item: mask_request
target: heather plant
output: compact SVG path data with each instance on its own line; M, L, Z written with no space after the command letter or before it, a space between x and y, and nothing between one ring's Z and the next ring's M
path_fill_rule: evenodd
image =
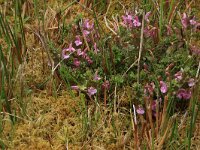
M196 60L198 50L191 46L192 35L197 29L198 22L195 16L190 17L184 12L175 15L173 14L168 14L169 24L163 25L168 20L161 20L165 16L160 16L159 22L156 22L156 16L155 12L140 12L136 10L132 12L125 9L125 13L119 18L118 22L110 22L113 26L113 30L108 24L105 17L106 25L113 35L100 35L97 26L94 21L90 21L87 19L82 19L78 25L75 36L74 41L70 41L69 48L62 50L62 55L65 61L62 65L69 66L71 74L75 78L79 79L78 85L73 80L69 81L73 90L79 90L84 91L89 97L98 96L100 100L103 99L106 107L105 94L105 90L113 91L115 86L122 87L127 85L133 88L136 92L135 98L129 100L131 105L136 104L136 112L140 115L146 114L145 118L150 124L150 128L154 133L154 121L156 121L156 130L154 134L160 134L159 128L163 129L167 120L176 113L188 109L193 93L193 88L198 81L195 75L197 71L198 64ZM104 88L107 81L109 87L102 89L102 85ZM138 53L142 54L142 58L138 58ZM164 11L162 15L166 15ZM172 23L172 15L174 17ZM142 53L139 52L143 49ZM173 6L169 8L171 10Z

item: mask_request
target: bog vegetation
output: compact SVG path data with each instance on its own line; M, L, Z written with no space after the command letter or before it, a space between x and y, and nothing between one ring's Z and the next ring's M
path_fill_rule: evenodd
M200 65L200 22L198 1L176 0L161 0L157 1L151 0L134 1L128 0L121 1L117 0L93 0L70 0L48 1L13 0L7 1L1 0L0 19L0 108L0 149L104 149L153 149L157 150L166 149L175 150L180 149L200 149L200 137L199 133L200 121L198 114L200 106L200 83L199 79Z

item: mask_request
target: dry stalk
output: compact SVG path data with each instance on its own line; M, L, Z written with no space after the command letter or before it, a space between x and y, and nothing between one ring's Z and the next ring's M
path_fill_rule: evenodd
M151 131L154 132L154 127L152 117L152 111L150 105L148 105L147 110L147 112L150 124L151 127Z
M159 141L157 148L157 150L162 150L163 145L167 138L171 133L173 131L170 130L172 125L173 125L173 123L175 120L177 116L176 114L173 116L172 116L167 125L167 127L164 134L160 140Z
M146 142L149 150L150 148L151 150L151 143L147 133L149 132L146 130L145 129L146 133L145 131Z
M198 70L197 68L196 78L198 78L200 70L200 62L199 60Z
M166 121L167 105L168 103L168 98L169 97L165 96L164 101L164 105L162 113L162 119L160 127L161 125L161 129L163 129L164 126Z
M113 32L113 34L117 35L117 34L108 24L106 16L104 16L104 20L107 28L112 32Z
M144 34L144 24L145 12L143 12L142 25L141 31L140 42L140 46L138 59L138 63L137 76L137 81L139 85L140 77L140 64L141 56L143 48Z
M136 59L130 66L124 73L122 76L123 78L129 70L138 62L138 59Z
M117 111L116 105L117 93L117 84L115 84L114 97L114 112L116 115L116 109Z
M104 89L104 107L106 107L107 101L107 96L106 89Z
M133 117L131 109L130 110L131 120L132 124L133 132L134 139L135 147L136 150L139 149L139 145L138 134L137 122L136 117L136 112L134 104L133 107L133 111L134 117Z
M156 138L158 136L159 124L159 103L160 102L156 101Z

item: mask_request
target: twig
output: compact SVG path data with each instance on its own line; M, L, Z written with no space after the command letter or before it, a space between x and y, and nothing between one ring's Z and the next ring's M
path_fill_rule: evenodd
M2 114L11 116L15 117L24 121L28 121L27 122L30 120L27 120L18 116L16 116L16 115L5 112L0 112L0 114Z
M197 68L196 78L198 78L200 70L200 62L199 60L198 70Z
M133 107L134 119L134 124L137 125L136 112L135 105L133 103Z
M94 12L92 10L87 7L83 4L79 2L76 0L76 4L77 3L86 10L88 11L88 13L92 14Z
M143 12L142 26L141 30L140 43L139 55L138 59L138 63L137 76L137 81L139 85L140 77L140 63L143 46L144 35L143 37L144 33L144 24L145 12Z
M116 113L116 109L117 111L116 106L117 93L117 83L115 84L114 97L114 113Z
M105 16L107 16L107 14L110 8L112 1L113 0L110 0L109 4L106 11Z
M161 121L162 119L161 123L160 128L161 126L161 130L163 130L165 125L167 124L165 124L166 122L167 108L168 102L168 98L166 95L164 99L164 104L162 113L162 117Z
M108 25L108 24L106 16L104 16L104 20L107 28L111 31L116 35L118 34Z
M131 64L131 65L122 76L123 78L129 70L137 63L138 59L136 61Z

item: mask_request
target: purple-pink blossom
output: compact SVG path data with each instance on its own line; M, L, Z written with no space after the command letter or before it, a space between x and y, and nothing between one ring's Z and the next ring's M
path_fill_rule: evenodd
M141 22L139 20L138 16L135 16L134 21L133 19L133 24L136 28L137 27L141 26Z
M63 49L62 51L62 55L63 59L68 59L70 56L70 54L76 51L75 48L72 47L72 43L70 43L69 47L67 49Z
M98 74L98 72L95 72L94 78L93 79L97 81L100 80L101 80L101 78Z
M83 50L82 52L81 49L77 49L77 55L80 56L84 54Z
M190 24L194 26L198 23L197 22L195 19L195 15L193 18L189 20Z
M110 87L110 82L107 80L105 80L102 85L102 88L105 89L109 89Z
M90 34L91 33L87 30L83 30L83 35L86 36Z
M83 28L87 29L88 30L92 30L94 27L94 23L92 21L90 24L89 19L85 19L84 23L83 24Z
M74 43L77 45L75 46L79 46L82 45L82 41L80 40L80 36L76 36L76 39Z
M189 24L190 25L195 26L197 23L196 19L195 21L195 16L191 17L193 18L191 20L190 17L188 17L186 13L183 13L181 20L181 22L184 28L187 28Z
M72 43L70 43L68 50L70 52L74 52L75 50L76 49L72 47Z
M62 52L62 58L64 59L68 59L70 56L70 54L67 49L63 49Z
M147 94L153 95L154 89L155 89L155 85L152 81L149 85L149 83L147 83L144 88L144 93Z
M138 114L142 115L146 112L145 111L140 105L136 111L137 113Z
M153 100L152 103L152 111L156 111L156 100Z
M191 91L189 90L183 89L179 89L177 93L177 98L182 99L183 99L187 100L191 98Z
M91 64L93 63L92 59L86 54L85 58L88 63Z
M175 80L179 81L182 80L183 76L183 75L182 71L177 72L174 76Z
M87 91L89 96L91 96L97 93L97 89L93 87L89 87Z
M200 48L194 45L191 45L190 48L191 52L196 55L200 55Z
M164 81L160 81L160 90L163 94L167 93L168 89L167 85Z
M97 47L97 45L98 44L94 43L94 53L97 54L99 50Z
M188 82L188 86L191 87L193 87L195 84L195 79L194 78L190 78Z
M79 58L74 58L73 63L73 64L75 67L79 67L81 63L78 59Z
M186 13L183 13L181 20L181 22L184 28L187 28L188 24L188 18Z
M79 87L76 85L74 85L70 87L72 88L70 89L75 90L79 90Z
M127 13L125 13L127 14L122 16L123 21L123 25L126 27L131 28L133 27L133 16Z
M145 19L148 23L149 21L149 16L151 15L151 11L150 11L146 13L145 15Z
M156 27L148 26L144 29L144 33L146 37L152 37L152 38L156 36L156 32L157 28Z

